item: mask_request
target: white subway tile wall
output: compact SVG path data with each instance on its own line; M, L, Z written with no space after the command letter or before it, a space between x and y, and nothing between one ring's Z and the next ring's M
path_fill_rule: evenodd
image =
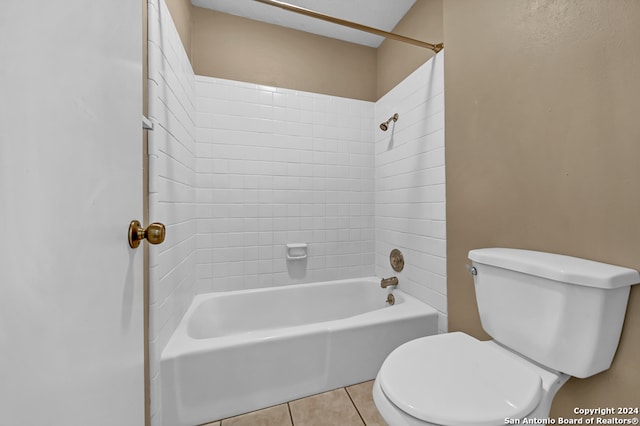
M232 290L338 279L372 275L374 271L374 234L373 123L374 103L214 78L196 76L197 107L197 202L198 216L197 259L198 293ZM308 243L308 259L290 261L286 259L286 243Z
M397 275L402 289L429 304L439 311L439 332L447 332L446 234L444 134L444 52L440 52L375 103L375 231L376 275L384 277ZM394 247L402 250L405 260L405 269L398 273L392 270L389 261L389 254ZM394 114L399 113L399 121L390 124L386 133L376 127Z
M162 351L192 300L196 290L196 200L195 83L194 74L164 0L150 0L148 4L149 36L148 50L149 54L149 118L155 127L148 134L149 168L149 220L163 222L167 228L166 240L162 245L150 246L149 338L152 425L161 425L159 361Z

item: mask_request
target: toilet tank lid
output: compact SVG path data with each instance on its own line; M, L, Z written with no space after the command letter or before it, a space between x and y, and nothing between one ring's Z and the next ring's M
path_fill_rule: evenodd
M567 283L605 289L614 289L640 283L640 273L634 269L558 254L519 249L505 248L483 248L469 251L468 258L476 263L493 266Z

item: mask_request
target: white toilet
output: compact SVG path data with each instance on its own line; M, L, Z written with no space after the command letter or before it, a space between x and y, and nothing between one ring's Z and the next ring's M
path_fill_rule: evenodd
M482 327L494 340L484 342L460 332L431 336L410 341L394 350L383 363L374 384L373 395L378 410L389 425L493 426L506 424L511 420L528 418L547 419L555 392L573 375L583 379L610 368L621 333L631 284L640 283L640 274L636 270L561 255L517 249L488 248L469 251Z

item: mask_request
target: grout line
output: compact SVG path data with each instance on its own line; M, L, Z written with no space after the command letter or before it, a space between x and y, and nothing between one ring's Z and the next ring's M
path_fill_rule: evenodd
M291 423L292 426L295 426L294 423L292 414L290 406L290 402L286 402L287 406Z
M362 421L364 426L366 426L366 422L359 410L356 403L355 402L351 396L347 388L348 387L344 387L344 391L345 390L355 409Z

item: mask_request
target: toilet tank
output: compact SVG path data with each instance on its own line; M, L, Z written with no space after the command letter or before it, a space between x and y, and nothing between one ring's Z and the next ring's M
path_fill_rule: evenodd
M477 302L483 329L499 343L549 368L580 378L588 377L609 368L617 348L623 324L631 285L640 282L640 275L637 270L562 255L526 250L502 248L484 248L470 251L468 257L472 261Z

